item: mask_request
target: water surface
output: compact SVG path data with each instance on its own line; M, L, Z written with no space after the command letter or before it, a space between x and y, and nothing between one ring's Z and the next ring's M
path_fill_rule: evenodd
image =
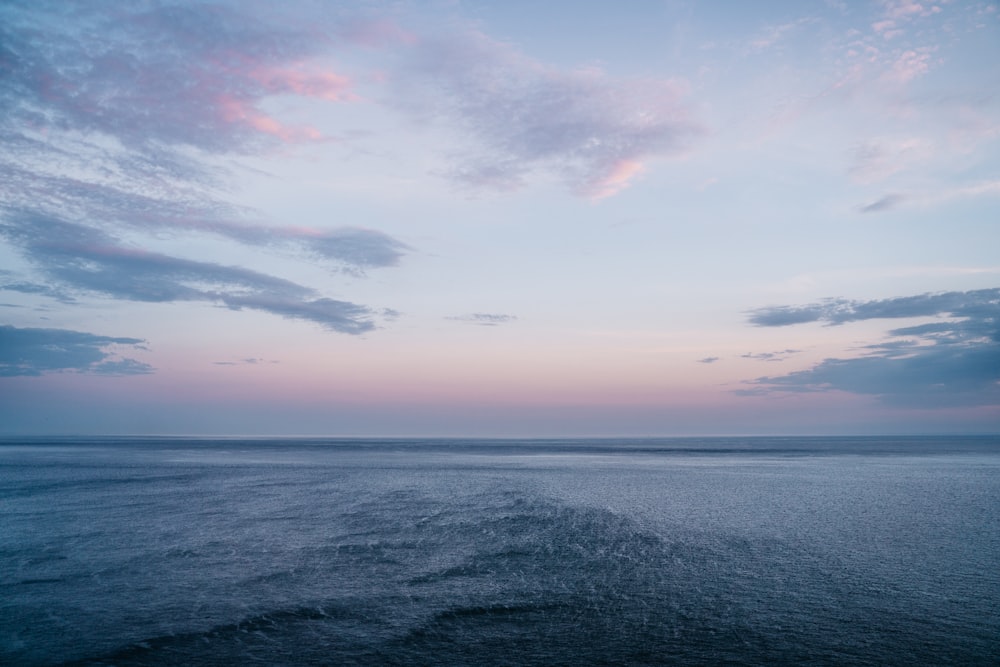
M998 664L1000 660L1000 438L722 438L552 441L118 438L0 440L0 664L164 665L169 664L719 664Z

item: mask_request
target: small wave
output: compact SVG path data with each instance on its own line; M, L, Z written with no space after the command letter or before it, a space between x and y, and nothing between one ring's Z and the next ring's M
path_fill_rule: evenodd
M225 649L235 644L238 650L244 643L246 637L266 641L269 636L283 637L293 625L347 621L366 622L370 617L361 610L341 605L320 605L275 610L255 615L234 623L218 625L207 630L158 636L140 640L101 656L66 663L67 667L94 667L98 665L144 664L216 664L220 654L225 653Z
M66 580L63 578L33 578L31 579L25 579L18 582L21 585L50 584L53 583L61 583Z
M435 622L469 618L494 618L512 616L519 616L543 613L566 608L565 605L554 603L546 604L515 603L511 604L497 604L482 606L457 607L439 612L434 615Z

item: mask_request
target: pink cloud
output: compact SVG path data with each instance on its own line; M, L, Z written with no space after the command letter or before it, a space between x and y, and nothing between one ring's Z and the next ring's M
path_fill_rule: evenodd
M247 53L230 53L210 67L197 72L203 79L198 86L192 88L189 101L193 107L205 108L210 114L213 108L217 118L227 124L244 127L289 143L322 140L323 134L314 127L287 125L257 107L268 96L289 95L335 102L357 101L359 97L351 90L352 82L349 77L302 62L285 65L274 65Z
M896 22L892 20L886 19L872 24L872 29L886 39L891 39L902 34L903 31L896 27Z
M940 11L935 7L926 8L921 4L912 0L889 0L882 3L886 10L886 15L892 19L909 18L915 16L926 15L936 10Z
M246 126L260 133L266 134L286 142L317 140L322 139L322 135L316 128L309 126L294 127L285 125L257 109L251 104L226 95L218 96L216 103L220 117L224 122Z
M607 175L585 189L585 194L596 200L612 196L625 189L633 178L644 170L644 166L639 160L624 159L613 164Z
M919 49L917 50L908 50L900 54L892 64L890 69L883 78L897 83L904 84L928 72L931 55L928 49Z
M260 109L266 99L281 95L341 103L356 100L351 79L318 63L315 59L329 46L327 38L304 28L263 22L221 6L192 5L149 8L123 6L114 17L114 29L107 31L85 51L74 51L74 40L54 35L45 46L25 43L26 54L13 74L20 79L19 105L13 110L31 118L41 117L54 128L69 127L84 133L95 132L115 137L128 147L187 145L217 152L256 150L262 138L275 138L286 142L322 139L316 128L292 126ZM34 107L46 109L44 117L30 111Z
M358 100L358 96L351 91L352 82L348 77L329 71L320 71L310 70L306 65L301 64L288 68L262 67L248 72L249 76L261 84L268 94L292 94L304 97L318 98L334 102Z
M882 5L884 9L883 18L873 23L871 27L878 34L887 40L900 36L904 33L903 25L908 22L918 17L925 17L940 13L942 8L937 5L926 5L910 0L883 0Z

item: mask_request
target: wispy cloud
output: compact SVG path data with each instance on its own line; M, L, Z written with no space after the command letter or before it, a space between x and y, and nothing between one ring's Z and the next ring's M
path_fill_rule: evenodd
M311 69L302 62L325 46L310 30L262 22L246 12L220 4L93 5L88 4L47 7L45 3L5 3L3 39L7 78L0 101L7 113L7 124L32 124L97 133L114 138L126 147L157 151L158 147L184 145L203 150L227 152L251 150L257 141L319 138L314 128L286 126L260 109L262 100L273 95L290 94L340 101L352 98L350 79L338 73Z
M252 357L248 358L245 358L234 361L217 361L213 362L213 365L226 366L243 366L247 365L254 366L262 364L276 364L280 362L274 360L268 361L262 358Z
M741 355L741 358L764 361L774 362L779 361L783 361L789 357L800 352L802 350L790 349L783 350L772 352L748 353Z
M776 326L819 321L836 324L862 320L931 317L933 321L889 330L890 340L864 346L865 355L852 358L830 358L809 369L778 376L757 378L749 383L752 387L739 393L808 392L835 390L877 396L881 401L892 405L927 408L958 405L1000 405L1000 287L966 292L952 292L867 301L833 299L801 307L786 306L765 308L752 312L751 322L759 326Z
M860 206L858 210L862 213L868 213L883 212L894 208L905 201L906 198L901 195L890 193L870 203Z
M872 29L882 37L887 40L893 39L903 34L906 24L918 17L925 17L942 12L940 4L933 2L916 2L912 0L882 0L881 4L883 11L881 18L872 24Z
M134 338L104 336L70 330L35 328L19 328L0 324L0 376L36 376L44 373L64 371L108 375L130 375L152 373L153 369L150 365L133 359L120 357L115 351L115 347L141 348L145 341Z
M908 49L896 55L890 67L883 77L890 81L901 84L907 83L926 73L929 69L933 50L930 46L916 49Z
M773 48L780 43L791 33L803 26L815 21L811 18L802 18L797 20L783 23L766 26L758 35L749 42L749 47L752 52L761 52L769 50Z
M940 205L954 200L984 197L995 197L1000 196L1000 180L995 180L963 185L925 190L920 192L894 193L889 193L872 202L859 206L857 210L861 213L872 213L888 211L903 206L917 206L928 207Z
M25 282L15 282L13 283L0 283L0 290L4 290L26 294L43 295L54 299L65 304L71 304L76 303L76 299L64 291L51 286L37 283Z
M297 226L265 224L246 219L254 214L203 195L183 181L160 193L150 193L145 179L118 173L104 182L40 170L29 171L18 166L0 164L0 172L12 187L2 200L8 210L34 209L64 216L68 213L81 223L96 221L150 234L208 234L249 245L301 253L358 275L366 269L395 266L409 249L407 245L379 231L358 227L319 229ZM85 158L92 157L100 164L101 155L93 156L93 145L77 144L74 157L60 160L62 167L70 166L77 174L86 172ZM156 184L163 189L163 181Z
M511 189L523 185L531 174L556 177L578 195L593 198L607 197L625 188L648 160L683 153L704 130L683 103L685 85L671 80L622 80L595 69L561 70L530 59L511 46L469 31L420 40L408 51L406 63L396 74L401 104L408 113L455 128L465 135L469 145L456 155L449 175L461 182L482 188Z
M959 80L949 83L950 92L943 96L938 92L927 94L927 90L939 84L928 80L928 75L941 66L954 63L952 46L959 34L976 32L987 27L979 20L980 8L974 3L892 1L875 4L867 26L850 29L831 45L831 50L840 54L836 61L836 82L817 99L839 98L853 106L862 98L884 105L884 113L894 118L905 120L910 127L922 127L916 121L943 107L948 107L946 120L955 132L968 121L969 105L963 98L972 98L978 105L984 98L981 90L970 90L968 94L959 93L964 85ZM955 143L954 136L938 139L938 152ZM902 164L927 157L912 152L902 160ZM864 13L869 9L858 5L851 12ZM890 139L886 156L892 156L893 148ZM994 118L991 114L983 114L988 123Z
M932 158L934 154L934 147L928 139L917 137L895 137L874 139L864 142L855 147L849 172L854 181L863 184L869 184L881 181L896 173L911 168Z
M505 314L483 313L473 313L469 314L449 317L447 319L475 324L483 326L495 326L508 323L517 320L516 316Z
M410 248L386 234L356 226L322 229L258 221L254 212L237 208L221 198L230 176L218 161L205 161L204 157L259 154L285 143L327 140L314 127L289 125L265 111L265 102L274 98L309 98L337 105L357 99L350 77L323 64L319 56L331 48L331 36L306 22L266 20L237 5L200 3L127 5L10 2L0 7L0 55L4 76L0 91L0 181L0 216L7 221L3 233L43 271L50 285L21 275L2 286L7 290L45 294L70 304L66 289L85 290L116 298L156 301L200 299L318 322L333 330L355 334L371 328L367 307L320 297L314 290L253 271L144 252L136 232L153 237L209 234L242 244L309 257L338 270L361 276L367 269L394 266ZM132 239L128 249L115 238L124 234ZM193 286L198 283L229 287L208 289Z
M711 364L716 362L720 360L720 357L714 356L710 356L697 360L698 363L707 364Z

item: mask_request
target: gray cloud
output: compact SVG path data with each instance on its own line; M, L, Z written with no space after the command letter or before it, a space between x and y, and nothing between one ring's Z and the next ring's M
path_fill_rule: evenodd
M410 247L381 232L362 228L339 228L308 236L281 231L282 236L286 241L300 245L307 250L325 259L338 260L346 264L360 269L395 266L404 253Z
M35 376L49 372L68 371L109 375L130 375L151 373L154 369L147 364L128 358L122 358L108 348L119 346L141 347L144 340L133 338L104 336L69 330L33 328L19 328L0 324L0 376Z
M819 305L801 307L785 306L772 306L751 311L750 323L759 326L783 326L818 321L823 315L823 307Z
M263 292L258 294L240 295L217 295L218 299L231 309L238 310L245 308L260 310L288 318L308 320L318 323L331 330L351 334L361 334L372 330L376 327L369 317L372 313L368 308L348 302L326 298L304 299Z
M150 302L201 301L219 303L234 310L256 309L285 317L313 321L331 330L355 335L374 329L369 308L347 302L318 297L314 290L283 279L243 268L184 259L124 246L114 238L98 230L53 218L24 213L10 218L0 228L0 234L19 247L44 275L64 288L83 290L119 299Z
M845 359L829 358L809 369L780 376L762 377L749 382L753 386L738 393L753 394L838 390L875 396L888 405L927 408L946 406L1000 405L1000 288L953 292L867 301L830 300L804 307L775 307L754 311L751 321L759 326L781 326L797 322L825 321L834 324L860 320L920 317L936 317L935 321L889 330L890 340L864 346L866 353L858 357Z
M169 187L159 183L164 192L150 195L144 183L136 182L135 174L114 173L115 178L112 184L89 181L59 173L45 173L42 166L31 172L16 165L4 164L0 157L0 173L11 187L0 199L8 210L32 209L62 216L71 215L79 222L99 221L103 224L154 234L209 234L252 246L263 246L303 253L330 264L342 266L353 273L361 273L366 269L396 266L409 247L382 232L358 227L343 227L331 229L307 229L248 222L251 212L214 200L210 196L198 192L194 184L177 183ZM72 157L60 157L61 169L71 162L78 173L85 173L88 168L86 161L92 147L81 145Z
M782 361L786 359L790 356L798 353L802 350L790 349L773 352L753 353L748 353L741 355L741 358L766 361Z
M577 194L589 197L607 196L619 190L644 160L682 153L703 130L681 103L684 87L675 82L659 80L619 80L595 70L560 71L531 60L511 47L475 32L418 41L398 76L406 111L424 119L437 120L461 131L470 141L468 149L456 157L452 177L476 186L506 189L520 186L531 172L556 176Z
M716 356L710 356L697 360L698 363L709 364L717 362L720 358Z
M54 288L50 286L37 283L25 282L0 284L0 289L4 290L28 294L44 295L66 304L76 303L76 300L71 296L60 290Z
M777 377L758 378L752 382L756 388L740 393L770 393L776 391L809 392L836 390L876 396L887 405L926 408L953 406L1000 405L1000 344L956 347L942 345L914 348L910 356L886 355L873 355L850 359L827 359L811 369Z
M896 207L906 200L904 196L896 194L888 194L873 202L862 206L858 210L862 213L870 213L886 211Z
M262 358L252 358L245 358L234 361L219 361L213 362L213 365L226 366L251 365L255 365L267 363L272 364L276 364L280 362L274 360L268 361Z
M996 317L996 305L1000 295L1000 287L964 292L928 293L919 295L878 300L861 301L838 298L826 299L819 303L802 306L771 306L750 311L750 322L757 326L780 326L811 322L824 322L835 325L853 321L872 319L899 318L944 315L975 318Z

